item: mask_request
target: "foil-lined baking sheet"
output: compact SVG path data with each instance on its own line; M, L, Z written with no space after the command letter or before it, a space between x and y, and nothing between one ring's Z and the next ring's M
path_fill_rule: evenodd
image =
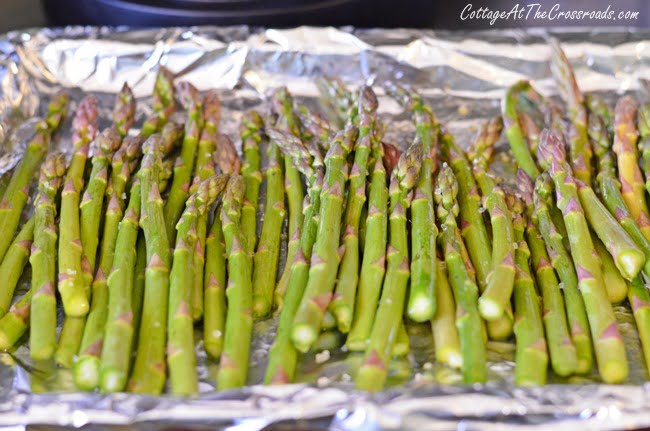
M381 90L382 83L394 81L413 87L433 106L435 114L464 145L482 121L497 114L505 88L520 79L529 79L546 96L556 96L548 65L549 48L546 41L550 35L561 40L584 92L599 92L609 103L628 91L645 101L645 80L650 78L650 33L631 29L547 32L542 30L521 30L478 32L439 32L415 30L369 30L322 28L266 29L201 27L140 30L76 27L63 29L37 29L10 33L0 39L0 175L9 172L17 163L50 96L63 88L71 94L71 111L85 93L95 93L101 105L101 126L108 125L115 93L127 81L138 98L139 121L152 111L150 95L158 65L163 65L201 90L219 88L223 99L222 131L235 138L240 115L250 108L266 110L265 97L276 88L285 84L300 102L317 108L316 76L338 77L350 86L373 84L380 97L380 115L388 127L384 140L403 147L413 140L414 130L409 115ZM273 387L260 386L275 325L273 319L257 323L251 353L250 386L239 391L215 392L216 364L205 357L199 344L197 348L201 395L191 399L123 394L105 395L75 392L70 373L32 364L25 346L8 355L0 352L0 428L14 429L29 424L82 426L93 423L93 429L164 429L171 422L187 426L201 424L231 430L255 430L290 423L303 429L364 430L395 429L432 430L571 429L616 430L650 427L650 388L631 312L627 306L616 306L616 314L627 345L631 372L625 386L599 385L597 375L561 379L549 373L549 385L542 388L517 388L512 385L514 346L509 343L489 343L489 384L472 387L458 386L459 374L435 364L429 325L409 325L411 355L392 364L389 388L379 394L356 392L350 380L361 356L336 349L306 355L301 366L299 384ZM69 153L69 122L53 145ZM30 271L28 267L17 296L27 291Z

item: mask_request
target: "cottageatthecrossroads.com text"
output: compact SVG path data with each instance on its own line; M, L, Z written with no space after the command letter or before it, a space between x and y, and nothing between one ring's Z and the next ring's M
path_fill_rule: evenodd
M572 21L589 20L626 21L636 21L639 17L639 11L620 11L614 10L610 4L605 9L595 10L572 10L564 9L558 2L551 7L537 3L533 3L522 5L518 3L513 6L510 10L494 10L487 7L475 7L470 3L465 6L460 15L461 20L485 20L489 21L489 25L494 25L498 20L554 21L567 20Z

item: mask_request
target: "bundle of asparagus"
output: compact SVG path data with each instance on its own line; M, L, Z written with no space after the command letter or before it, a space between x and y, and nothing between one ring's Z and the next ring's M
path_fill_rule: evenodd
M47 149L66 112L67 96L56 95L0 201L0 276L0 349L15 349L27 331L33 360L55 359L61 367L71 367L78 389L161 394L168 380L171 393L187 396L198 392L197 348L219 363L216 385L221 390L247 385L254 319L278 318L264 380L268 385L298 381L303 353L342 346L364 354L361 363L349 356L358 389L382 390L396 361L410 352L409 328L430 321L437 362L460 371L464 384L486 382L488 341L510 339L516 346L514 382L519 385L544 385L549 367L559 377L590 373L595 363L602 381L615 384L627 379L628 361L611 303L630 303L646 361L650 365L650 294L644 283L650 275L650 217L645 194L650 188L650 106L639 106L629 95L620 99L613 111L595 95L583 95L561 46L552 43L552 70L567 110L536 92L531 82L517 82L505 94L502 115L482 124L472 143L460 143L437 121L433 108L413 90L388 82L383 88L412 114L416 140L403 152L382 140L385 125L378 115L379 99L369 85L352 91L339 81L319 80L324 110L333 116L332 121L297 103L285 87L272 94L267 117L252 111L240 121L241 159L231 138L219 134L220 104L216 91L202 94L188 83L175 83L173 74L161 67L153 92L153 115L134 134L135 98L126 84L116 99L112 125L97 135L97 102L89 95L77 106L72 126L74 151L68 165L62 155ZM500 178L489 169L503 128L519 169L514 183ZM32 267L32 290L14 301L14 291L28 259ZM32 217L19 225L35 171L40 170ZM185 125L168 121L178 106L185 110ZM57 341L56 322L58 306L65 312L63 328ZM196 328L202 326L203 344L195 345Z

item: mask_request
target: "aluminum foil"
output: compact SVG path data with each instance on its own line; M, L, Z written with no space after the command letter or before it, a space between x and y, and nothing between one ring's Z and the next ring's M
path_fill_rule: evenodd
M364 83L375 85L380 97L380 114L389 126L385 139L399 146L409 144L415 132L407 114L381 91L381 85L390 80L414 87L433 105L437 117L465 144L480 122L496 114L505 89L519 79L533 79L535 87L548 96L556 96L548 65L548 36L559 38L575 68L580 86L586 92L598 92L609 101L628 91L645 100L644 81L650 78L650 33L624 29L548 32L540 30L521 30L459 33L412 30L369 30L321 28L267 29L201 27L142 30L77 27L62 29L40 29L9 33L0 39L0 175L14 168L50 95L64 87L71 95L72 111L84 93L95 93L100 101L102 126L108 124L114 95L126 80L137 95L140 121L150 112L150 94L158 65L164 65L200 89L221 88L224 108L222 130L235 138L241 113L252 108L265 109L265 97L276 87L284 85L303 103L317 107L315 76L335 76L354 86ZM238 391L216 392L213 386L216 364L207 359L198 346L201 395L190 399L119 394L75 393L70 374L31 363L24 346L11 355L0 353L0 428L19 429L30 424L81 426L92 424L91 429L164 429L171 423L237 430L255 430L289 423L304 429L363 430L396 429L432 430L571 429L614 430L650 427L650 389L631 312L625 305L615 308L628 348L631 371L627 384L616 386L599 385L597 375L564 379L549 374L550 384L542 388L517 388L512 385L513 349L512 343L489 343L489 384L470 387L457 385L459 375L434 363L429 325L410 326L412 350L410 356L393 364L388 390L375 395L355 391L350 379L361 358L337 349L304 356L298 384L275 387L260 386L275 325L273 319L256 324L251 359L250 386ZM63 132L54 145L69 152L69 133ZM17 295L28 289L29 268Z

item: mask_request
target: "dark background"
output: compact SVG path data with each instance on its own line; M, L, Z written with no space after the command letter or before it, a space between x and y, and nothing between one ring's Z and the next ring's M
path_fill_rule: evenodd
M0 33L17 29L35 26L71 24L120 24L154 26L161 25L213 23L218 25L237 24L249 24L283 26L291 26L303 24L322 25L342 25L349 24L365 27L425 27L445 29L478 28L492 28L487 21L461 21L459 17L462 9L471 2L476 9L487 4L491 9L510 10L514 4L540 3L549 8L556 3L560 3L563 9L605 9L609 3L613 9L640 11L639 19L635 21L591 21L585 20L576 22L558 21L551 22L499 21L494 27L551 26L625 26L650 27L650 1L644 0L494 0L490 1L384 0L341 0L339 6L329 6L306 12L286 13L296 5L323 2L328 0L95 0L0 0ZM137 7L147 15L154 7L158 12L144 18L136 12L127 11L132 1L142 3ZM258 15L259 10L277 8L279 4L287 5L283 12ZM112 14L108 5L120 3L126 9ZM47 18L42 2L48 3L51 20ZM338 1L330 0L330 4Z

